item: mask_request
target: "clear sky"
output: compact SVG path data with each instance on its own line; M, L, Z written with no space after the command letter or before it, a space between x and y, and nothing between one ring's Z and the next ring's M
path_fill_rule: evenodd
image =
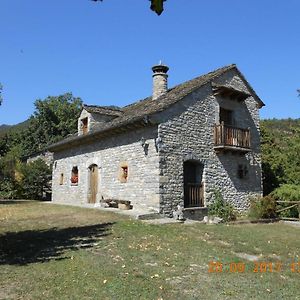
M151 67L161 60L170 67L169 82L170 87L225 65L235 63L267 106L261 110L261 118L300 118L300 101L296 91L300 86L300 0L294 0L166 0L164 13L159 17L149 9L150 2L146 0L105 0L101 3L87 0L0 0L0 81L4 88L3 94L4 102L0 109L0 124L13 124L23 121L31 115L34 109L34 100L69 92L83 99L84 103L100 105L125 105L150 95L152 86Z

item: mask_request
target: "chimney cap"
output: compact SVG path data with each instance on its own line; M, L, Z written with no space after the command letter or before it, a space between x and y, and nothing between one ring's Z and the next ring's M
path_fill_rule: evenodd
M167 65L162 64L161 60L158 65L154 65L152 68L153 73L162 73L166 74L168 72L169 68Z

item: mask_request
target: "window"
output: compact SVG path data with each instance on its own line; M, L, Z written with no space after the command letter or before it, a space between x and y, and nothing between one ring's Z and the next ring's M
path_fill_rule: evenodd
M220 108L220 125L223 121L224 123L224 125L233 125L233 112L230 110L225 109L221 107Z
M119 174L119 178L120 182L125 183L127 182L128 178L128 165L124 163L123 162L120 166Z
M87 134L88 132L88 119L87 117L81 120L82 127L82 130L83 134Z
M74 185L78 185L78 172L79 174L78 169L78 168L79 167L75 166L72 168L71 179L71 184Z
M238 170L237 172L238 178L243 179L247 178L248 176L248 167L247 165L239 164L238 166Z
M63 185L64 181L64 175L62 172L60 175L60 179L59 184L62 185Z
M122 170L123 174L122 174L124 179L127 181L128 173L128 168L129 167L126 166L122 167Z

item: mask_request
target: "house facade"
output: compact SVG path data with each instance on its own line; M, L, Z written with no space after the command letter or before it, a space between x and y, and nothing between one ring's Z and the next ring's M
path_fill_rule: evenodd
M168 89L168 66L157 65L152 68L153 72L153 96L121 108L113 106L109 107L84 105L78 121L78 134L48 147L54 154L52 189L52 198L53 202L72 203L97 203L110 199L131 201L132 207L160 213L171 216L179 204L187 210L205 207L214 200L216 191L220 192L225 200L239 210L246 210L249 206L249 199L262 194L261 158L260 141L259 110L264 104L235 65L224 67Z

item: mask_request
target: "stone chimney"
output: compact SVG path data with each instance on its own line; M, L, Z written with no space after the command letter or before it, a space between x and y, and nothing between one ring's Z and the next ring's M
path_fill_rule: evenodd
M167 92L168 88L168 82L167 77L168 79L167 71L168 73L169 67L165 65L164 65L160 62L161 63L152 67L153 75L153 91L152 98L155 99L159 98L159 97Z

